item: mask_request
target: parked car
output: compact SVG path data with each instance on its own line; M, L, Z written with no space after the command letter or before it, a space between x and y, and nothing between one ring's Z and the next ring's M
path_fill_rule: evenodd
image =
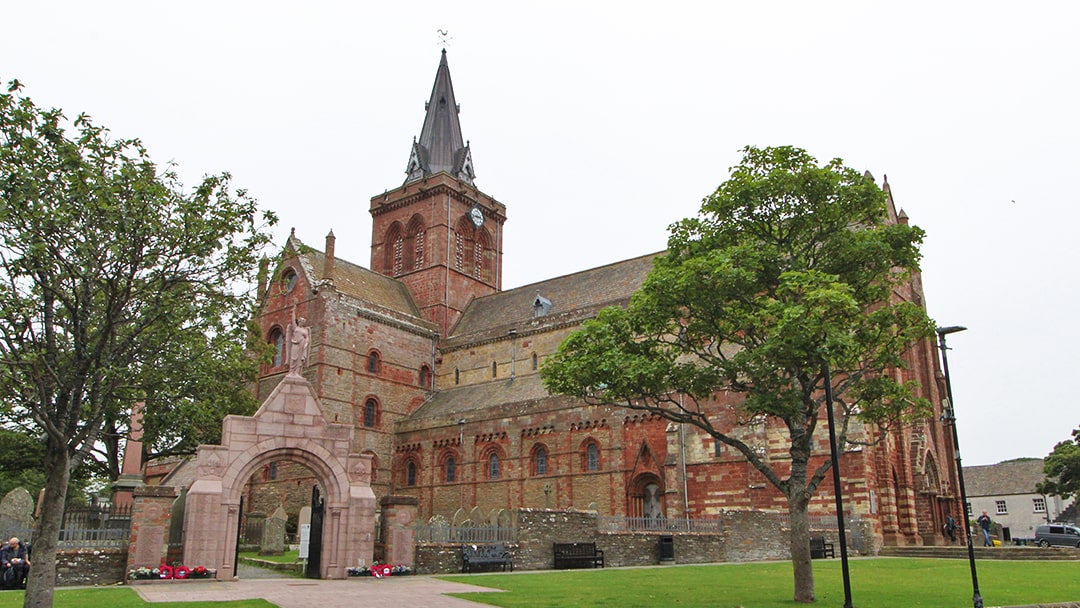
M1080 528L1066 524L1047 524L1037 526L1035 534L1035 541L1041 547L1048 547L1052 545L1075 547L1080 549Z

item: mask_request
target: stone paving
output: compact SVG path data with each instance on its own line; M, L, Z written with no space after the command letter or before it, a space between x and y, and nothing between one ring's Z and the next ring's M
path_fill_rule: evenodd
M401 576L378 579L366 577L332 580L317 580L297 578L248 578L233 582L212 582L196 584L140 585L133 587L143 599L149 602L204 601L225 601L262 598L282 608L354 608L359 605L368 608L479 608L487 605L446 596L447 593L473 592L500 592L497 590L443 581L427 576Z

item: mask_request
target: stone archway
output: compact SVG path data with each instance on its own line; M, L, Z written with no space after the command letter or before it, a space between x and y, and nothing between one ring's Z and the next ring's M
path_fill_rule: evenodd
M254 470L273 460L287 460L304 465L313 473L326 492L322 547L321 578L345 578L347 566L371 562L374 547L375 499L371 486L371 455L349 453L354 430L351 425L327 422L310 382L297 374L289 374L283 379L253 416L227 416L223 422L222 445L199 445L196 461L196 478L188 490L185 517L184 563L216 568L219 578L229 580L236 576L235 555L243 486Z

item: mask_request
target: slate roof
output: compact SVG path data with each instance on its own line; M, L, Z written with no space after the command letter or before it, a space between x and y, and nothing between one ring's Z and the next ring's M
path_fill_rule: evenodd
M505 336L509 329L523 330L534 327L580 322L594 316L600 309L612 305L628 303L631 295L641 286L660 252L646 255L504 291L475 299L470 304L441 347L445 350L488 339ZM533 304L538 294L551 302L551 310L543 317L535 318Z
M1035 485L1044 479L1043 467L1045 462L1041 459L1020 459L991 465L964 467L963 469L966 492L969 498L976 497L1035 494Z
M506 412L492 408L496 403L501 408L512 408L516 405L544 399L550 396L544 388L539 374L527 374L511 379L504 379L476 384L457 386L441 389L428 401L402 421L397 424L398 431L437 426L440 421L455 425L457 420L464 417L474 422L479 418L503 418ZM478 417L476 412L482 412Z
M334 287L338 292L370 305L379 312L392 315L433 330L435 326L424 319L406 287L403 283L335 256L332 277L323 276L325 265L325 253L314 249L302 243L294 236L290 236L289 245L294 251L299 252L297 256L313 284L320 284L330 277Z
M430 99L426 105L425 119L418 142L414 140L406 182L412 181L441 172L465 178L470 184L473 175L468 147L464 141L458 116L459 109L454 92L444 48L433 86ZM466 160L471 164L465 169ZM413 162L419 162L419 167L415 166Z

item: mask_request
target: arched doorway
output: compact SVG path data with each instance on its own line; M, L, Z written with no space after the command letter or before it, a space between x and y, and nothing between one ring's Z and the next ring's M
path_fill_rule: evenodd
M664 491L662 482L656 474L646 473L636 477L631 485L629 494L628 515L632 517L638 517L650 521L663 519L665 515L664 502Z
M299 375L285 376L253 417L227 416L223 424L222 445L200 445L196 461L196 478L188 490L185 514L184 562L217 568L219 578L232 579L236 573L236 554L243 488L254 472L273 462L290 461L306 466L325 492L322 524L320 562L317 574L319 578L345 578L347 565L371 561L374 547L375 498L370 486L371 456L349 453L353 431L352 425L327 423L311 385Z

